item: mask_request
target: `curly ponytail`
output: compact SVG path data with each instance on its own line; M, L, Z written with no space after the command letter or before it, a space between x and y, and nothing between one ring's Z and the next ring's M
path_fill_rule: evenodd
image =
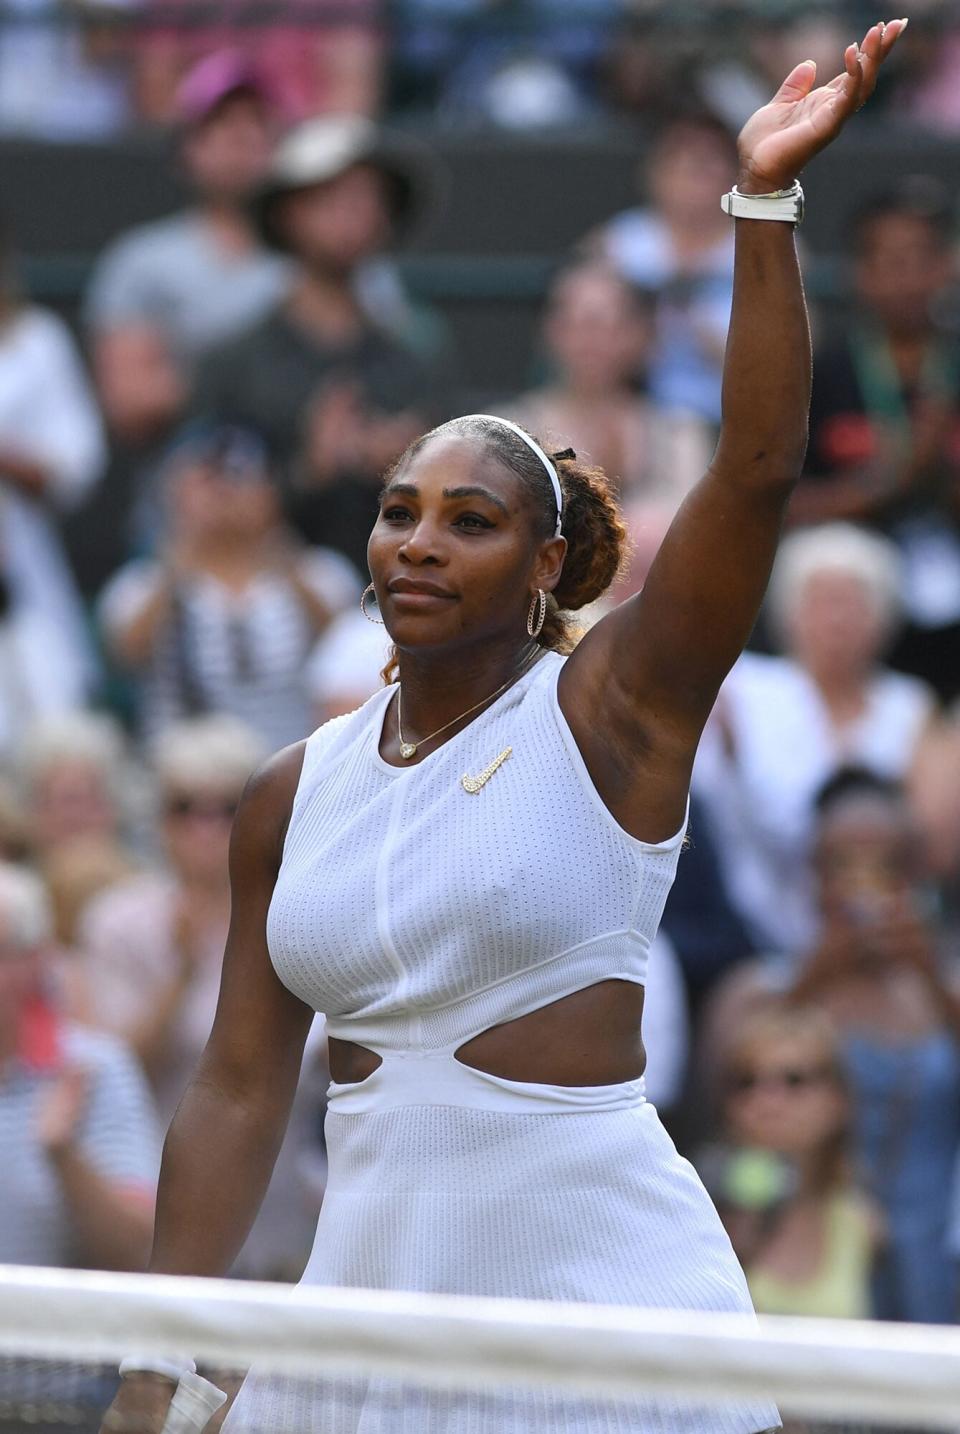
M569 615L597 600L609 587L618 574L627 556L627 530L616 499L611 481L602 469L579 462L569 449L563 454L550 454L559 475L564 498L562 531L568 546L559 583L548 599L547 614L539 640L542 646L563 653L570 652L579 635L579 626Z

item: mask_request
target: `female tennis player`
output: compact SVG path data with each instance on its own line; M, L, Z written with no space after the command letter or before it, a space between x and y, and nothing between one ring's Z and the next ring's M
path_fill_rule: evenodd
M846 51L842 74L818 89L812 64L800 64L740 134L740 183L723 204L737 221L734 306L725 366L722 435L713 463L675 518L642 592L602 618L573 649L565 613L600 597L619 565L624 532L605 476L499 419L475 415L447 423L414 443L387 478L369 548L373 598L397 650L398 681L272 760L251 783L236 818L232 849L234 907L216 1023L198 1072L175 1117L165 1146L152 1270L220 1275L239 1251L264 1192L283 1133L313 1012L326 1012L330 1037L329 1184L305 1280L309 1283L717 1311L749 1311L747 1287L711 1203L644 1100L640 1033L646 958L674 874L686 823L687 786L701 727L757 616L787 501L803 460L810 379L809 336L793 235L802 200L796 176L864 101L906 21L892 21ZM224 1428L305 1434L751 1434L778 1424L776 1409L762 1402L695 1410L666 1398L608 1404L542 1395L399 1394L384 1382L323 1387L250 1376ZM109 1430L160 1428L163 1399L133 1360L108 1418Z

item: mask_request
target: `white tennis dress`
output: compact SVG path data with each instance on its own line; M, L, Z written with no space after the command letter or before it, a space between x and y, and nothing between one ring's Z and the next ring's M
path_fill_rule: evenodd
M640 843L620 827L597 794L556 697L563 658L550 653L466 728L414 766L396 769L377 751L391 688L318 730L308 741L267 928L271 959L283 983L326 1018L330 1035L366 1046L382 1057L377 1071L355 1085L331 1084L327 1129L329 1180L305 1283L740 1312L751 1310L745 1281L715 1211L692 1167L678 1155L644 1094L643 1080L579 1087L517 1082L475 1070L457 1060L457 1049L477 1034L603 980L645 981L647 956L676 868L683 832L660 844ZM319 1386L252 1375L224 1427L292 1434L662 1434L750 1434L780 1422L769 1404L696 1410L666 1399L608 1403L554 1396L405 1392L387 1380ZM502 759L477 791L466 791L461 779L479 777Z

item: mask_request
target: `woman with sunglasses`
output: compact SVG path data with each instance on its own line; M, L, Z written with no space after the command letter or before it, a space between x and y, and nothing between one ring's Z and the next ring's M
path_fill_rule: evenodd
M809 950L796 958L749 962L724 980L711 1000L701 1031L701 1071L706 1083L716 1078L732 1033L755 1012L783 999L824 1012L837 1030L851 1107L851 1138L860 1177L882 1214L888 1235L874 1272L872 1302L878 1318L934 1323L954 1321L960 1292L960 1268L947 1249L954 1164L960 1152L960 970L954 954L943 945L922 848L901 788L861 767L839 770L817 795L814 854L819 932Z
M604 616L575 647L567 613L601 596L622 559L623 527L606 475L486 414L455 420L412 444L388 477L368 549L375 601L397 650L399 680L273 761L248 788L231 845L235 903L215 1029L166 1141L152 1269L222 1274L244 1242L283 1130L314 1010L327 1013L333 1081L326 1131L331 1177L305 1279L309 1283L746 1312L747 1288L716 1214L691 1167L680 1159L643 1094L640 1028L646 960L682 846L690 770L702 724L756 617L789 496L802 462L809 391L809 338L793 234L802 199L795 176L866 98L903 22L873 27L830 85L815 90L814 67L801 64L740 135L741 183L723 206L738 220L734 314L726 360L724 432L709 472L683 505L640 595ZM699 1409L668 1395L597 1403L541 1393L403 1393L388 1379L333 1388L250 1375L223 1429L440 1434L754 1434L779 1422L768 1401ZM107 1427L153 1429L143 1410L157 1384L131 1359Z
M851 1163L849 1095L835 1030L822 1013L782 1002L756 1014L738 1029L728 1050L721 1078L723 1126L729 1143L697 1160L745 1270L754 1304L758 1312L831 1318L868 1318L871 1312L870 1272L881 1229L880 1217L854 1182Z
M150 1079L164 1129L168 1126L206 1041L215 1010L230 908L228 853L231 826L247 779L263 757L263 747L257 736L231 717L194 718L168 727L156 743L153 761L159 807L163 868L134 875L93 899L81 914L78 932L85 991L85 1019L120 1036L130 1044Z

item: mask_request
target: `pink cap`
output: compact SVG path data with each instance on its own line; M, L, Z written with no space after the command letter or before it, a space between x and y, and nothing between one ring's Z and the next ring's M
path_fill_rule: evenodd
M256 95L267 105L276 106L277 99L269 83L251 60L241 52L234 50L219 50L208 55L191 68L181 82L176 95L177 112L181 121L189 125L200 123L228 96L238 91L248 91Z

